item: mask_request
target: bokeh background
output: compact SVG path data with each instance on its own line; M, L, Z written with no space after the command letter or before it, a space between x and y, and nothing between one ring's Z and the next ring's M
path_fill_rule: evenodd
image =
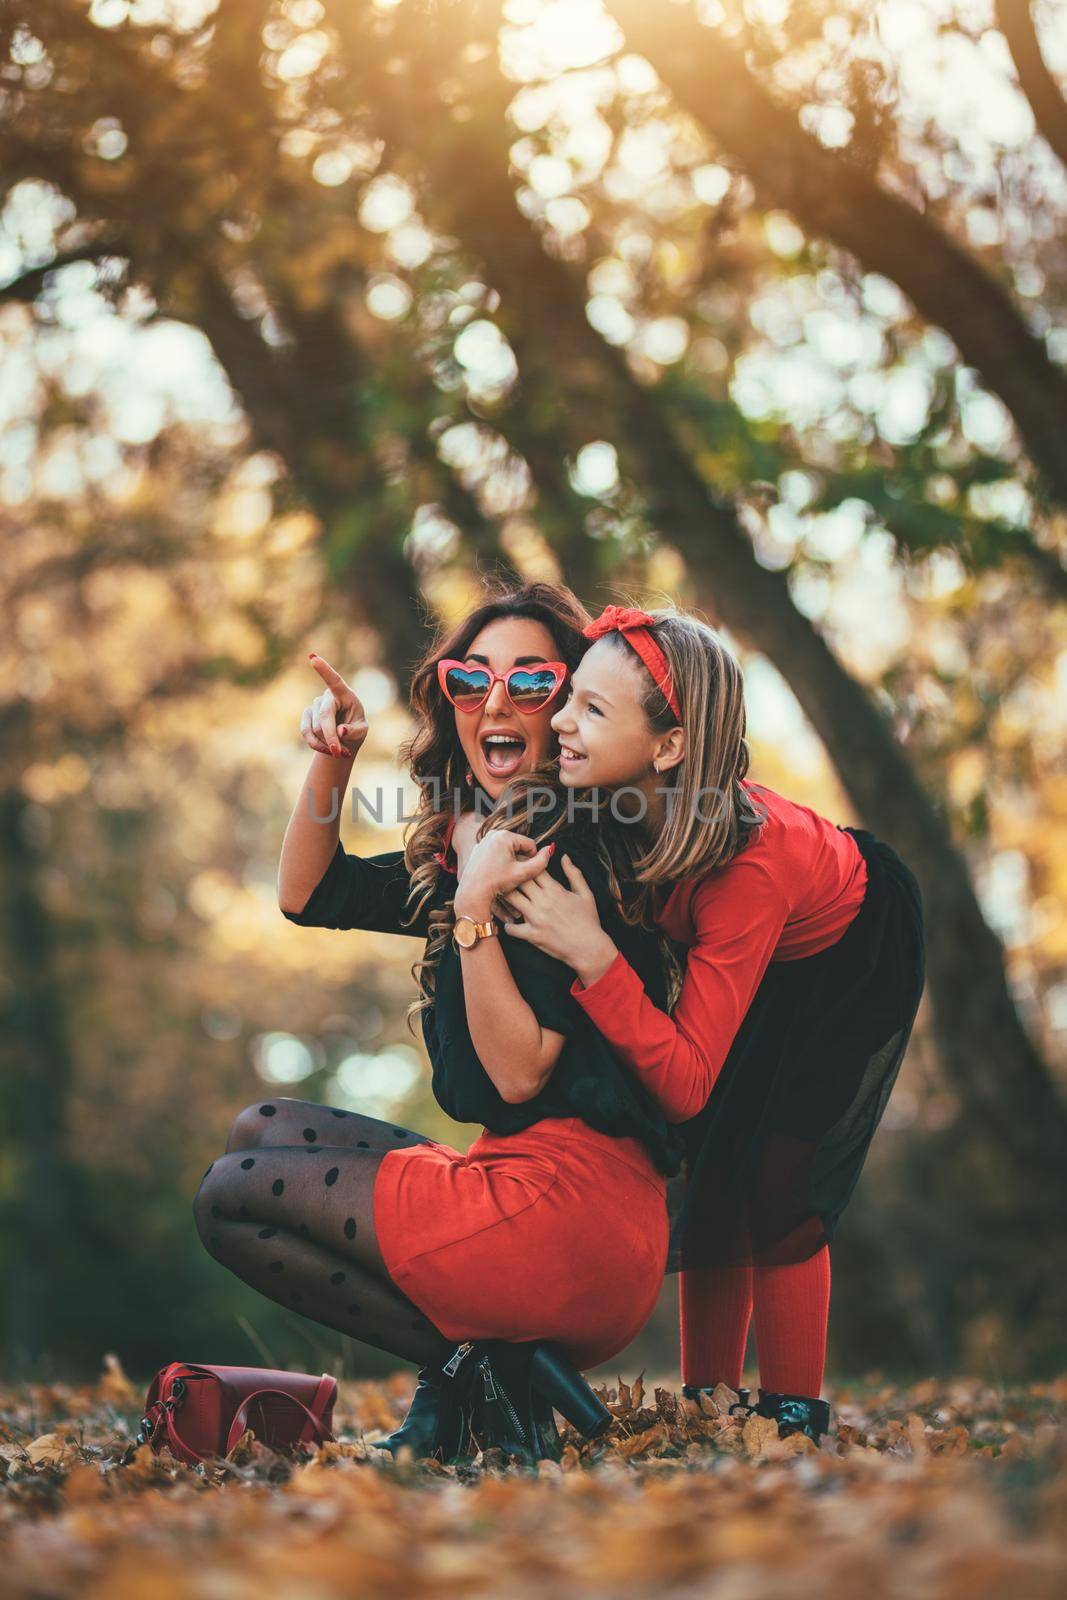
M381 1372L384 1359L249 1292L200 1251L190 1201L236 1110L269 1092L364 1108L466 1146L478 1130L450 1125L431 1100L423 1048L404 1025L417 942L293 927L276 908L277 851L306 764L298 717L321 686L305 659L314 647L358 687L372 723L353 781L414 797L397 766L409 671L436 619L461 615L485 575L564 579L590 604L670 596L720 627L744 664L755 778L893 842L920 877L928 916L928 983L906 1064L835 1246L830 1375L966 1372L998 1381L1062 1363L1067 1287L1064 1069L1067 1041L1067 574L1067 6L1047 0L617 0L8 0L0 16L0 1006L0 1266L4 1376L95 1373L106 1350L139 1376L174 1358ZM651 1325L622 1365L677 1371L674 1278ZM366 854L401 842L394 804L344 823L346 846Z

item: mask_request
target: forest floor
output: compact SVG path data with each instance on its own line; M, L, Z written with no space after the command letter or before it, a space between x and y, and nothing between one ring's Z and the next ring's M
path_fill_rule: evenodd
M590 1446L567 1429L564 1461L524 1470L482 1458L470 1468L394 1461L367 1443L402 1417L414 1382L408 1373L382 1383L343 1383L333 1422L338 1441L297 1456L275 1454L247 1433L229 1455L195 1470L135 1442L142 1395L111 1356L93 1386L28 1385L0 1390L0 1594L46 1600L333 1600L338 1597L552 1596L552 1600L708 1596L715 1600L897 1600L1059 1600L1067 1591L1067 1380L998 1389L969 1378L897 1389L872 1383L829 1389L835 1424L818 1449L802 1438L779 1440L775 1423L727 1416L728 1390L699 1407L662 1387L646 1394L642 1380L601 1391L615 1415L610 1435Z

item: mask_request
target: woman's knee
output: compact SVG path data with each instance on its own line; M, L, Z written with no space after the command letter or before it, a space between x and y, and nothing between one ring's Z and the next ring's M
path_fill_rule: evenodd
M283 1114L291 1102L283 1096L253 1101L238 1113L230 1127L225 1148L227 1153L257 1147L269 1134L271 1129L277 1125L278 1114Z
M235 1193L241 1173L242 1152L236 1151L216 1158L207 1169L202 1178L193 1202L194 1222L202 1242L211 1249L210 1240L227 1217L241 1214L235 1200Z

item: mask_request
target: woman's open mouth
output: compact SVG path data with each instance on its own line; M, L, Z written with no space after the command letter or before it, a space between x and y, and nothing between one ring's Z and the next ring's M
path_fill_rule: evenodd
M523 760L526 750L526 741L520 734L506 732L484 734L480 741L480 747L488 771L498 777L508 777L518 770Z

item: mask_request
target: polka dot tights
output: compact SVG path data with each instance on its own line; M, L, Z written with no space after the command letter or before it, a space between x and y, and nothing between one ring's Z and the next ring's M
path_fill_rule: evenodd
M225 1153L207 1168L194 1201L194 1217L203 1244L219 1263L272 1300L365 1343L421 1365L439 1364L453 1347L391 1280L379 1249L374 1228L373 1191L379 1164L388 1150L425 1141L422 1135L388 1122L297 1099L273 1097L246 1106L231 1126Z

